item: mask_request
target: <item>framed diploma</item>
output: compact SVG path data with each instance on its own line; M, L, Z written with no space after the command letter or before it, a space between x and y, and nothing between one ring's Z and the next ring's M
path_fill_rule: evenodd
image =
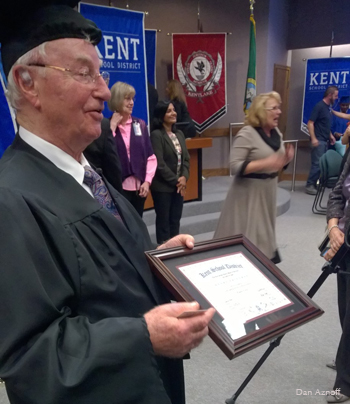
M215 308L216 313L209 326L209 335L227 356L232 359L309 321L323 314L322 310L247 239L241 235L196 243L193 250L181 247L145 252L153 272L178 301L197 301L202 309Z

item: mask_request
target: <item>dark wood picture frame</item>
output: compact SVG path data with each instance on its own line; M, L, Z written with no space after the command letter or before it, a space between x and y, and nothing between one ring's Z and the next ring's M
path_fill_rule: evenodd
M283 308L272 315L270 314L262 315L257 328L255 324L245 323L246 329L250 328L246 335L233 340L230 335L222 324L223 317L217 312L209 326L209 335L230 360L266 342L278 337L295 328L323 314L323 310L321 309L273 263L247 239L241 235L234 236L195 243L193 250L182 247L148 251L146 255L152 271L159 280L172 294L177 301L197 301L203 310L213 306L206 298L181 272L177 267L226 255L230 255L238 252L244 255L257 269L261 271L270 282L292 302L288 309Z

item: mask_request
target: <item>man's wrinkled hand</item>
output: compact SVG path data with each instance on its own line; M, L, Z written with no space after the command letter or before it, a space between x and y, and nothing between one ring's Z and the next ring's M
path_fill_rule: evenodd
M163 244L162 244L156 248L159 249L178 247L181 246L186 247L190 249L193 249L194 245L194 237L188 234L181 234L172 238Z
M182 312L199 310L200 306L196 301L191 303L172 303L159 306L156 307L144 315L150 336L151 342L156 355L174 358L181 358L201 343L203 339L208 333L208 325L215 313L215 309L211 308L202 313L193 317L177 318Z

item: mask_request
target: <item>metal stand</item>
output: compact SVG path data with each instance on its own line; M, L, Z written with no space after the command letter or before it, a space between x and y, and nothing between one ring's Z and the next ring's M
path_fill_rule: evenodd
M285 143L294 143L294 150L293 167L292 180L291 187L291 191L294 192L295 190L296 169L297 160L298 146L298 140L286 140L282 142Z
M322 273L311 288L307 294L311 299L331 273L338 273L340 269L340 265L343 259L348 252L348 247L345 242L330 262L326 262L322 268ZM257 372L274 349L280 345L280 342L284 336L283 335L271 341L269 347L252 370L238 389L233 396L225 401L226 404L234 404L239 396L247 385ZM350 273L346 274L350 275Z

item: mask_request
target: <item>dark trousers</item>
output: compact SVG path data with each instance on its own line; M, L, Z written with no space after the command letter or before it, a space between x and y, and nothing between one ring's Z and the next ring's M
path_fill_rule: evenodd
M309 174L306 185L308 186L312 185L316 186L317 180L319 179L320 173L319 161L321 156L327 151L328 147L328 142L326 141L320 141L319 139L319 145L316 147L312 147L311 152L311 166Z
M152 195L156 214L156 233L157 243L161 244L173 237L179 234L180 226L180 220L182 215L183 205L183 198L179 192L178 194L176 189L172 192L160 192L152 191Z
M340 321L342 329L342 333L336 357L336 364L337 374L334 386L334 389L339 388L341 389L341 393L350 396L350 318L350 257L345 258L345 264L346 270L349 274L347 275L338 273L337 277L338 287L338 304Z
M133 191L123 190L123 194L126 199L131 203L142 219L144 208L144 206L146 198L140 197L138 191Z

